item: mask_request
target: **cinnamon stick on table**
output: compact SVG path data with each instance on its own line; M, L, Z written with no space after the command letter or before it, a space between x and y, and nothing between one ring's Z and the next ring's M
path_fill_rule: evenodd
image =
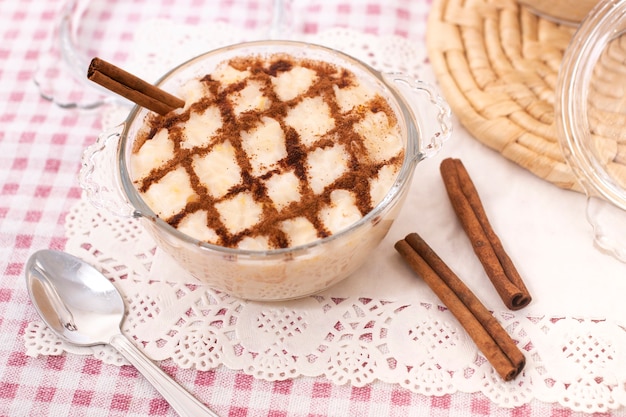
M494 231L488 219L478 193L473 182L460 159L447 158L443 160L440 166L441 174L451 203L484 269L504 303L510 310L518 310L529 304L532 299L522 279L512 261L504 249L500 240Z
M394 245L396 249L411 267L427 284L457 319L499 375L506 381L514 379L522 370L525 365L525 357L506 331L473 293L454 273L417 233L411 233Z
M164 115L177 108L184 106L184 101L118 67L99 58L93 58L88 69L87 75L88 79L129 100L139 105L162 115Z

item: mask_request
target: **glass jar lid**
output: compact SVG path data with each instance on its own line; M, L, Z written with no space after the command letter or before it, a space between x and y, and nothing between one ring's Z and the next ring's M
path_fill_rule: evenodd
M626 0L602 0L596 5L582 22L571 41L564 55L557 86L555 106L558 135L566 159L589 198L587 216L594 229L596 245L626 262Z

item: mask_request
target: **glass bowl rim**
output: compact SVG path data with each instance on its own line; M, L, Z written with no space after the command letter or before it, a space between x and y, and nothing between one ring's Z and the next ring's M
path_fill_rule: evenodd
M621 23L622 29L616 32L616 25L626 13L626 2L619 0L601 0L583 21L574 34L564 54L558 77L556 92L555 109L557 136L565 159L587 195L600 195L615 205L626 210L626 190L614 182L598 160L587 149L588 144L592 142L587 115L588 107L587 98L594 69L599 57L609 43L626 31L626 24Z

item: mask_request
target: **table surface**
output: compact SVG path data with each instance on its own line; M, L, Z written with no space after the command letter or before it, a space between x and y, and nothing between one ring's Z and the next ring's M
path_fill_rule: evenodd
M71 355L30 357L25 354L23 336L26 326L37 317L24 284L23 269L28 256L36 250L47 248L63 250L65 242L64 218L82 194L77 179L83 149L95 140L101 128L98 110L71 109L63 108L41 97L33 78L64 2L59 0L0 1L0 197L0 416L175 416L174 411L133 367L105 365L96 358ZM364 387L337 386L320 377L271 382L222 367L209 371L180 369L165 361L160 364L165 371L223 416L361 416L452 415L569 416L577 414L559 405L533 401L519 408L510 409L498 408L482 395L461 393L431 397L412 393L394 385L376 382ZM397 35L413 40L418 48L424 48L425 23L430 0L367 1L339 2L313 0L306 3L306 13L298 22L298 31L313 33L325 27L344 26L378 35ZM271 19L271 2L226 0L177 2L162 0L150 4L155 14L166 16L169 11L182 21L197 25L201 18L197 8L204 6L216 19L250 28L265 24ZM101 13L96 18L109 24L119 23L113 35L91 28L92 46L105 48L115 61L122 63L127 59L125 43L133 41L132 23L112 21L110 14ZM129 7L128 22L139 21L147 7L147 1L135 0ZM626 414L622 408L611 415ZM122 0L109 2L118 7Z

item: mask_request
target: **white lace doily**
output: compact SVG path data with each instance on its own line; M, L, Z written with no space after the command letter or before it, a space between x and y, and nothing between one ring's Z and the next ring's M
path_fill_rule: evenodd
M95 208L83 198L66 217L67 251L83 258L104 272L124 295L128 312L122 331L155 360L171 359L178 367L208 370L222 365L267 380L282 380L299 376L323 376L334 383L361 386L377 380L399 385L413 392L434 396L457 392L481 392L499 407L516 407L534 399L559 403L576 411L603 412L626 404L626 334L623 314L611 318L607 312L622 302L616 297L591 308L575 297L594 296L592 286L568 288L568 266L559 267L565 276L553 274L538 251L550 246L522 238L517 243L529 249L520 271L531 277L550 273L563 298L552 296L543 279L529 280L529 288L536 298L531 307L515 313L505 310L487 285L479 284L480 269L459 226L454 224L442 186L436 178L436 164L419 172L401 215L371 262L347 281L318 295L299 300L277 303L245 302L203 286L184 273L158 249L136 220L118 217ZM427 238L457 254L451 265L462 269L463 275L525 353L528 362L522 374L512 382L503 382L450 313L396 257L392 242L417 228ZM431 76L425 61L425 53L401 38L382 38L341 30L320 34L310 40L343 50L383 70L398 70L423 79ZM204 50L224 33L197 33L160 24L159 30L145 29L140 33L163 36L167 43L145 36L139 44L135 62L150 63L134 69L148 79L148 71L159 71L197 52L184 47L192 39L204 40ZM86 354L116 365L126 362L110 347L75 347L58 340L41 322L32 322L24 332L28 355ZM528 185L514 182L517 177L532 184L539 194L550 191L551 201L573 206L584 200L523 174L497 156L488 154L481 163L498 165L514 191ZM536 222L521 217L494 219L494 229L515 233L515 227L543 236L559 233L560 222L574 221L559 213L555 219ZM484 155L481 145L470 142L452 147L469 155ZM108 110L103 119L106 128L120 122L125 110ZM572 267L579 270L577 250L574 246L566 256L574 257ZM475 177L479 186L492 173L488 171ZM529 203L526 210L533 219L535 203ZM509 213L510 207L498 207L498 213ZM497 189L483 195L488 202ZM573 238L564 232L563 241Z

